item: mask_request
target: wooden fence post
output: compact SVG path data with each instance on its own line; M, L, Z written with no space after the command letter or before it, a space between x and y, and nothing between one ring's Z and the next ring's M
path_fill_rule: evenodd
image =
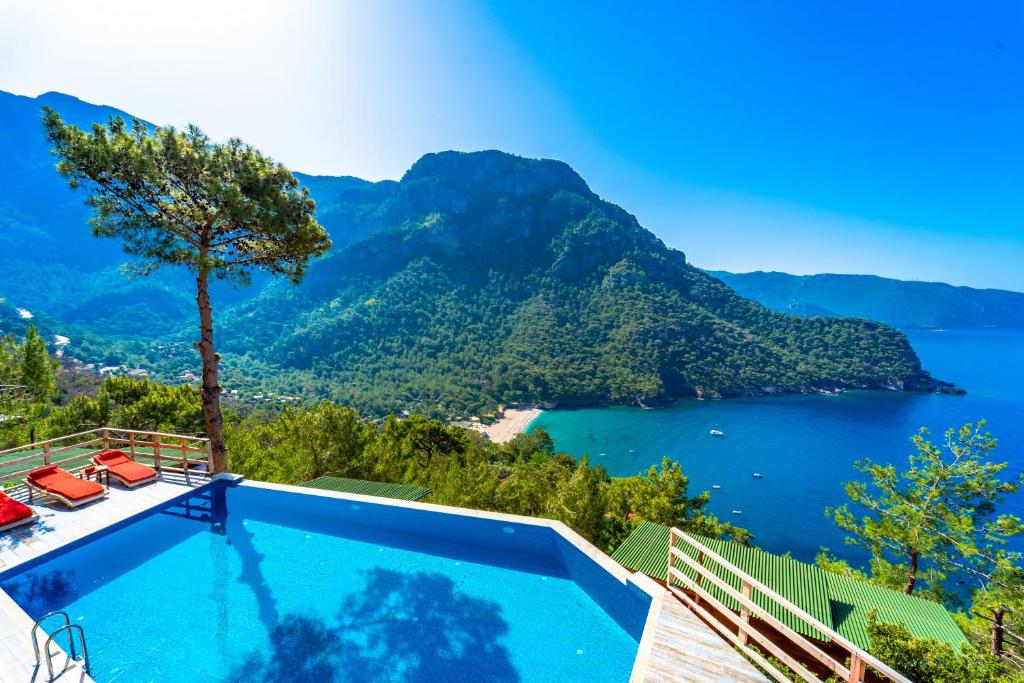
M51 464L52 460L52 457L49 452L50 448L50 444L48 441L43 443L44 464L47 465Z
M183 473L187 484L191 485L188 457L188 452L186 443L186 439L183 435L180 439L180 443L182 462Z
M130 451L133 459L135 459L136 454L136 450L135 431L129 431L129 441Z
M857 651L851 653L848 683L861 683L864 679L866 671L866 664Z
M158 471L161 469L160 442L159 438L156 434L150 433L149 435L152 443L154 462L154 468Z
M108 429L105 428L101 430L101 436L104 449L109 449L110 444L109 433Z
M750 621L750 610L746 605L741 604L740 609L740 616L744 623L749 625ZM743 597L749 600L752 593L751 586L745 579L742 583L742 593ZM739 631L739 637L743 645L747 645L748 637L746 630L742 628Z

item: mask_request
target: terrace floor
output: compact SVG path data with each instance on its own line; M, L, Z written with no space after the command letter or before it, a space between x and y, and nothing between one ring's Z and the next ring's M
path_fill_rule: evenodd
M190 485L181 474L164 472L159 481L131 490L125 489L115 483L110 488L108 497L76 509L70 509L59 503L45 501L37 494L30 505L40 518L36 522L0 534L0 571L6 571L46 553L170 500L208 481L206 477L192 475ZM34 652L30 636L32 622L6 594L0 591L0 680L5 683L40 682L47 680L46 670L36 671ZM57 679L63 681L88 681L88 677L76 670ZM13 497L27 503L27 491L22 487L9 492ZM55 670L63 659L55 656Z

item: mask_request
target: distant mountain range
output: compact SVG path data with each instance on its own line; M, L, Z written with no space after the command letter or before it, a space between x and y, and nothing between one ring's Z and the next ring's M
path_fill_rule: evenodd
M863 388L949 391L951 387L930 377L901 333L880 323L852 319L795 317L773 311L738 295L719 280L688 264L683 253L667 247L625 210L598 197L566 163L493 152L427 154L398 181L374 183L347 177L299 176L318 202L318 217L334 239L334 250L314 265L300 287L261 278L247 291L224 288L213 293L227 385L254 392L264 387L306 397L330 397L377 413L408 408L426 413L456 415L514 402L606 403ZM0 297L46 319L65 321L73 331L68 354L125 354L167 378L195 369L198 361L187 342L195 336L191 284L184 273L169 272L130 282L120 273L117 245L90 237L82 200L62 185L39 131L39 108L47 103L81 126L119 113L52 92L34 99L0 93L0 245Z
M706 271L745 297L757 301L774 310L801 316L850 316L873 320L904 328L1024 328L1024 293L993 289L977 289L938 283L896 280L870 275L829 274L798 276L777 272L756 272L737 274L721 271Z

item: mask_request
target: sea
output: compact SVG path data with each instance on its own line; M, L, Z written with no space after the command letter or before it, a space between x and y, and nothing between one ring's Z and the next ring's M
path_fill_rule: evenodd
M1005 477L1016 477L1024 468L1024 330L906 330L925 368L936 377L966 389L966 396L886 391L853 391L832 395L802 395L714 400L682 400L670 406L647 409L623 406L587 409L544 411L527 429L544 428L553 437L556 449L604 466L612 476L634 475L667 457L679 461L690 480L690 492L711 491L710 510L721 519L741 525L754 533L754 544L774 553L790 553L797 559L811 562L822 547L860 567L867 563L865 552L844 542L845 535L824 511L847 500L842 483L859 477L853 462L863 459L905 467L913 448L910 437L926 426L937 444L946 429L983 419L998 443L992 459L1009 462ZM1024 491L1009 496L1000 510L1024 517ZM711 436L711 429L719 429L725 436ZM1012 546L1024 550L1024 538Z

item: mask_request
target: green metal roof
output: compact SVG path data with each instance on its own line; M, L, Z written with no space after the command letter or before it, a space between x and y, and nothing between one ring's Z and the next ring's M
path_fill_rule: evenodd
M627 568L664 581L667 576L667 559L670 531L669 527L643 521L619 547L612 553L611 557Z
M429 493L430 489L426 488L382 482L327 476L323 476L303 484L301 486L346 493L383 497L401 500L413 501L421 499Z
M726 560L752 576L842 635L865 649L869 646L866 628L868 612L875 608L881 621L905 624L915 636L949 643L957 647L967 640L947 610L937 603L910 596L879 586L829 572L813 565L737 543L694 535L697 539ZM666 578L669 528L645 521L612 553L612 558L628 568L662 580ZM802 634L818 638L822 635L754 592L752 598L775 617ZM706 566L738 590L740 582L730 572L720 571L715 562L705 562ZM738 609L738 604L714 586L706 585L709 592L731 609ZM693 558L695 550L686 547L685 551ZM687 576L694 577L692 570L686 569Z
M819 569L826 575L832 607L832 623L835 630L857 644L868 643L867 629L868 614L872 609L876 610L880 621L888 623L904 623L914 636L949 643L958 648L967 639L947 610L939 603L908 595L880 586Z
M831 624L831 612L825 578L817 568L786 557L771 554L759 549L718 539L696 536L694 537L726 560L771 588L825 624ZM667 561L669 528L644 521L611 556L626 567L663 580L667 574ZM820 638L825 636L755 590L751 598L767 612L803 635ZM739 578L711 560L705 560L705 566L738 591L741 587ZM739 604L718 587L708 583L704 587L715 598L731 609L738 610ZM692 579L696 572L677 562L677 568ZM686 545L682 550L696 559L696 550Z

